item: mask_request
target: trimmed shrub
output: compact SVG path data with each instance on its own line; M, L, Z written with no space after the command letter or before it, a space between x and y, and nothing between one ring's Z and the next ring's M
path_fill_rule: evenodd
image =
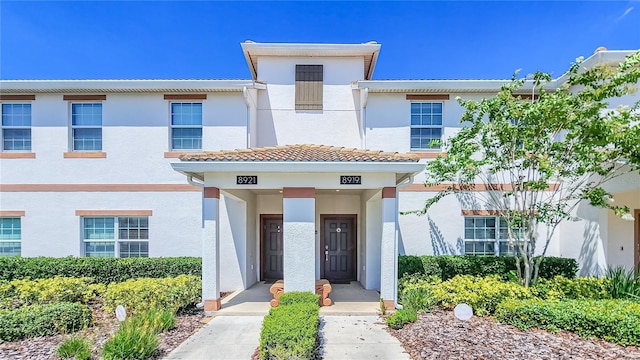
M386 322L387 326L397 330L402 328L405 324L410 323L417 321L417 312L412 309L402 309L397 311L391 315L386 318Z
M260 337L260 359L311 359L315 356L318 340L319 316L319 307L317 303L311 303L301 302L288 305L281 305L275 308L270 309L269 313L265 316L262 326Z
M196 303L200 301L202 284L200 278L192 275L181 275L174 278L155 279L147 278L134 280L130 280L120 283L113 283L108 285L104 297L104 309L109 312L113 312L118 305L123 305L129 314L136 315L150 309L157 309L166 310L174 313L181 308Z
M7 341L12 341L26 338L50 335L61 333L64 334L71 333L89 326L92 320L92 313L90 308L83 304L61 302L48 305L35 305L22 307L18 309L6 310L0 311L0 340Z
M508 256L481 256L459 255L441 255L437 256L400 256L398 260L399 265L398 274L400 279L408 274L437 275L443 280L447 280L459 275L484 276L493 275L497 275L506 280L513 276L516 270L515 258ZM549 279L559 275L568 278L575 278L578 268L576 260L571 258L545 257L542 262L540 268L539 277ZM418 258L422 260L418 266Z
M89 360L91 356L91 343L88 339L84 338L75 337L64 340L57 349L56 353L59 357L64 359L73 358L77 360Z
M404 284L403 288L402 297L403 303L408 294L419 289L431 295L428 299L429 304L436 304L448 309L453 309L458 303L465 303L472 307L475 313L480 316L490 314L494 312L497 305L506 298L519 299L526 299L533 298L535 294L531 288L526 288L517 283L502 281L500 277L496 275L485 277L476 277L465 275L463 276L458 276L446 281L440 281L432 277L427 279L418 279L411 283Z
M622 345L640 345L640 303L624 300L571 300L556 302L550 302L539 300L506 300L498 306L495 315L498 321L512 325L524 330L531 328L540 328L555 331L561 329L573 332L582 337L597 337Z
M87 303L96 298L105 291L105 285L101 284L92 284L90 278L71 278L56 277L49 279L39 279L33 280L25 279L21 279L0 283L0 308L9 308L35 304L43 304L59 302L74 302Z
M426 276L437 276L442 278L442 270L439 262L438 257L432 256L421 256L422 269L422 273Z
M422 257L418 256L407 255L403 255L398 257L398 278L402 278L406 275L420 274L424 274L424 270L422 262Z
M130 279L143 278L158 278L173 277L184 274L201 277L201 258L195 257L155 258L98 258L76 257L55 258L47 257L26 258L18 257L0 257L0 280L52 278L56 276L65 277L90 277L97 283L108 284L112 282L122 282Z
M279 305L289 305L293 304L302 303L319 304L319 295L313 293L307 292L287 292L280 295L279 300Z
M578 265L576 260L572 258L552 257L545 257L540 265L539 272L539 278L551 279L557 276L561 276L570 279L576 278L576 275L578 271Z
M159 343L155 334L147 329L130 326L122 326L116 334L105 343L103 350L103 359L108 360L118 360L122 359L143 360L151 358L157 352Z
M584 277L580 277L573 279L568 279L561 276L557 276L552 279L540 279L534 288L536 295L542 299L551 300L576 299L580 300L589 299L610 299L609 286L610 281L606 278Z

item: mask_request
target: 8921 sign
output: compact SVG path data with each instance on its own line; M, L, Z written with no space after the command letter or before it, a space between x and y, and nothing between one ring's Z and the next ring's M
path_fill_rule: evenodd
M256 175L251 175L249 176L237 176L236 179L236 184L239 185L257 185L258 181L258 179Z
M361 176L357 175L341 175L340 178L340 184L343 185L361 185L361 180L362 180Z

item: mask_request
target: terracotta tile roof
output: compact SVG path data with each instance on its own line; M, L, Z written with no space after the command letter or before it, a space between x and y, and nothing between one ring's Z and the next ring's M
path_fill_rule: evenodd
M248 149L226 150L222 151L184 154L180 155L180 160L187 161L245 161L249 162L256 161L297 161L320 162L418 162L420 157L414 154L366 150L351 148L337 147L322 145L291 145Z

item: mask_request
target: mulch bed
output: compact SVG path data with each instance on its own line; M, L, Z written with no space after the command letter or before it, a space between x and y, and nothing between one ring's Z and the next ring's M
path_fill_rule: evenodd
M531 359L640 359L640 349L632 346L625 347L597 339L586 339L565 331L554 333L537 329L522 331L512 326L501 324L489 318L475 317L466 322L456 319L452 312L436 311L432 313L420 315L418 321L399 330L388 329L401 343L412 359L516 359L520 360Z
M87 329L82 330L71 335L57 335L26 339L13 342L5 342L0 345L0 359L23 359L27 360L58 359L55 353L59 345L67 338L74 336L82 336L91 339L93 346L92 358L97 359L101 358L100 353L104 344L118 329L118 321L113 314L104 312L98 304L93 304L94 325ZM166 355L206 323L202 322L204 315L203 310L191 309L179 313L176 319L176 328L158 335L159 345L159 350L155 358L161 358Z
M74 336L79 336L89 338L93 346L92 360L101 358L101 350L108 339L118 331L119 323L114 314L105 312L102 308L100 302L95 302L90 305L93 311L93 326L70 335L56 335L25 339L20 341L0 343L0 359L34 360L49 359L59 359L55 354L58 347L65 339ZM154 358L159 359L167 355L190 336L206 324L203 310L192 308L180 311L177 315L175 328L158 335L159 349ZM233 292L222 292L221 299L226 297Z

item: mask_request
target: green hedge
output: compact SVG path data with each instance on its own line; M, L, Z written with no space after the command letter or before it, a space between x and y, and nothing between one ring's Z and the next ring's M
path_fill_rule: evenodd
M56 258L44 257L29 258L13 257L0 257L0 280L9 280L28 278L34 279L59 277L90 277L96 282L106 284L113 282L120 282L137 278L156 278L173 277L184 274L201 276L201 258L193 257L163 258L97 258L75 257Z
M319 295L313 293L307 292L287 292L280 295L279 300L279 305L288 305L300 303L319 304Z
M109 284L104 295L104 301L103 308L109 312L113 312L118 305L123 305L128 314L135 315L151 309L167 310L175 313L179 308L200 302L202 285L200 277L189 275L180 275L173 278L167 278L159 279L147 278L125 281L125 282Z
M497 320L517 327L523 330L531 328L541 328L555 331L561 329L573 332L583 337L596 337L623 345L640 345L640 303L624 300L571 300L556 302L551 302L539 300L506 300L499 305L495 314Z
M88 306L76 303L72 303L60 302L55 304L26 306L18 309L6 310L0 311L0 340L5 341L14 341L19 339L51 335L60 333L65 334L74 332L90 325L92 320L92 311Z
M289 305L283 305L270 309L263 322L260 337L260 359L311 359L315 357L318 340L319 318L319 307L317 303L309 303L310 297L302 294L292 294L285 297Z
M584 300L589 299L594 300L611 299L610 289L610 280L606 278L584 277L579 277L571 280L561 276L557 276L552 279L540 279L534 287L537 296L542 299L549 300L562 300L566 299L575 300Z
M465 303L471 306L475 314L480 316L492 314L499 303L506 299L527 299L534 298L535 292L530 288L526 288L518 283L502 281L499 276L493 275L482 278L466 275L460 275L446 281L441 281L435 277L425 280L418 279L405 284L401 294L402 304L406 302L409 308L418 311L429 310L430 306L437 305L450 310L460 303Z
M438 276L443 280L447 280L459 275L483 276L498 275L505 279L509 277L511 273L516 271L515 257L499 256L444 255L434 256L422 256L400 255L398 261L398 273L399 279L406 275L419 274L430 276ZM539 277L550 279L556 276L562 276L566 278L575 278L578 268L576 260L571 258L545 257L541 263Z
M54 303L57 302L77 302L86 304L95 299L105 291L106 287L104 284L93 284L91 278L76 278L54 277L49 279L38 279L34 280L24 279L18 279L10 281L0 281L0 308L14 308L26 305Z

